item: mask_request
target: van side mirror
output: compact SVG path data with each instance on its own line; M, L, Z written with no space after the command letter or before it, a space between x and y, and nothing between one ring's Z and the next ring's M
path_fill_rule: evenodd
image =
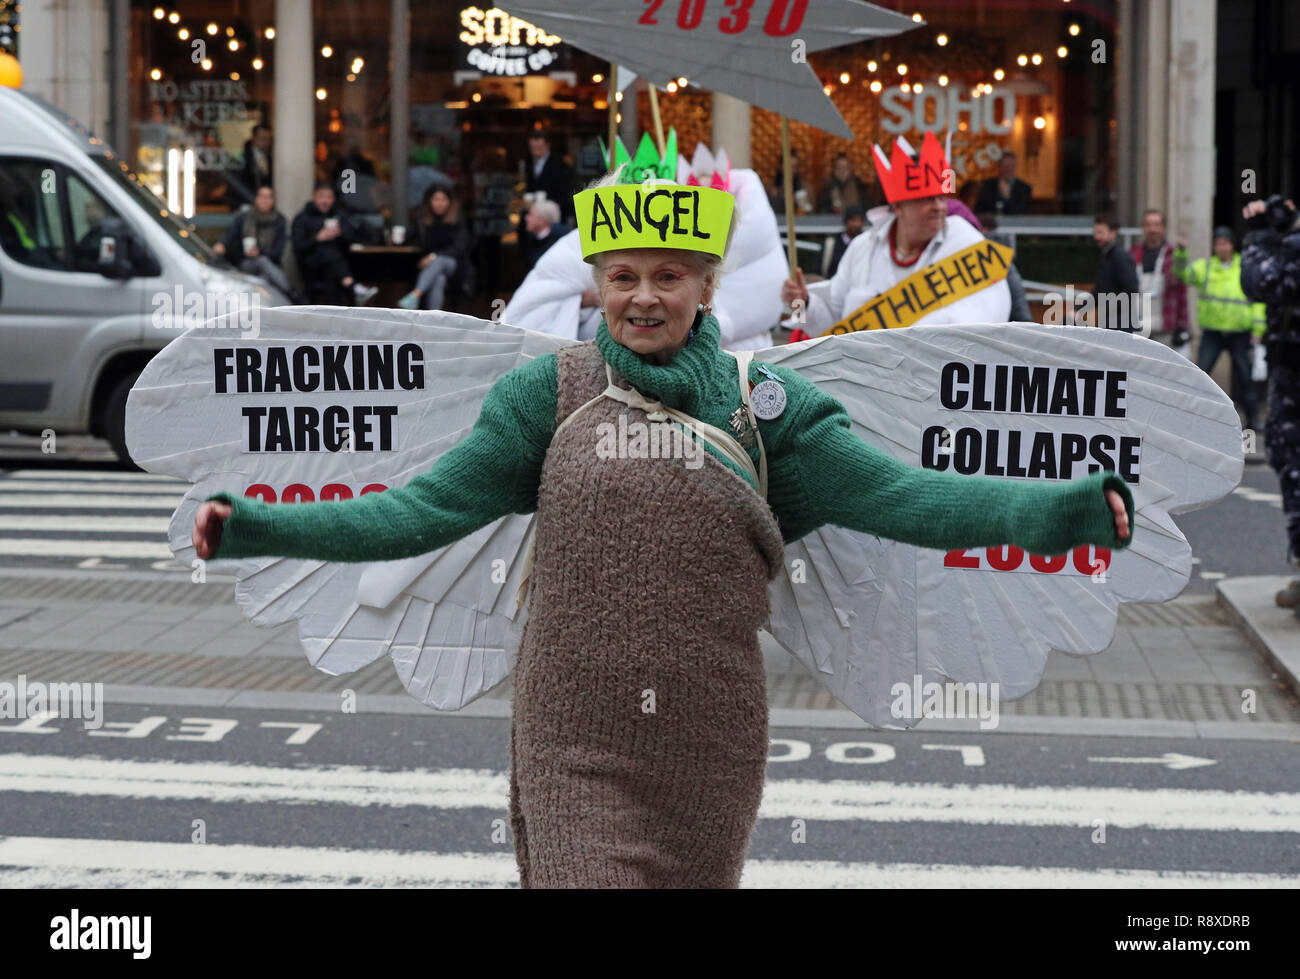
M102 220L97 229L98 235L98 248L97 269L102 276L111 279L124 279L133 275L132 253L138 249L129 228L124 221L116 217L109 217Z

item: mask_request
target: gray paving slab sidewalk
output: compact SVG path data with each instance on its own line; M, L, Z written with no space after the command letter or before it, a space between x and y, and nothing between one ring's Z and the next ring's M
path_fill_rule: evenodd
M122 698L147 703L151 692L166 688L177 703L314 708L337 706L340 691L351 689L390 710L424 710L406 695L387 657L347 677L331 677L308 665L292 624L272 629L254 627L235 606L229 578L193 586L185 576L140 572L0 571L0 681L25 674L29 680L101 682ZM1217 730L1237 737L1300 735L1300 708L1292 690L1300 662L1300 620L1271 606L1275 579L1238 579L1220 583L1220 596L1180 599L1158 605L1122 605L1114 640L1106 652L1085 656L1051 653L1039 687L1021 699L1001 704L1003 731L1053 718L1065 733L1088 733L1118 720L1145 726L1151 734L1201 736ZM765 636L763 644L770 705L786 717L837 718L850 727L860 725L798 662ZM510 680L490 692L469 715L505 716L509 711ZM1253 695L1255 712L1242 710ZM943 730L943 724L926 722L929 730Z

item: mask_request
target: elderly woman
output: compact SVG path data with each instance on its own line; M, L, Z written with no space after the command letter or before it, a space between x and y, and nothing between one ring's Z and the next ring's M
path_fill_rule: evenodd
M604 314L595 339L531 361L493 384L472 433L407 486L349 501L281 506L225 497L201 505L193 540L202 558L270 554L335 561L381 561L439 548L506 514L537 511L530 614L517 657L511 739L511 815L523 887L737 887L761 799L768 748L765 678L756 634L768 613L768 582L782 570L783 545L828 522L934 549L1010 544L1051 555L1085 542L1116 548L1127 546L1133 501L1122 480L1109 472L1071 483L1030 483L912 469L856 438L843 407L791 370L751 364L745 386L776 376L787 397L783 412L752 415L735 358L719 349L719 326L709 309L734 213L725 191L672 185L610 184L576 195L579 229ZM706 453L598 452L599 443L623 415L627 424L689 418L706 436Z

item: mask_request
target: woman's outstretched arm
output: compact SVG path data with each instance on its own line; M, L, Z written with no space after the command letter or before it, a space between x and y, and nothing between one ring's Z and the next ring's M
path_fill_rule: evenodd
M774 441L781 448L773 461L769 500L780 521L786 541L795 540L823 524L833 524L922 547L944 549L1014 544L1032 553L1054 556L1083 543L1123 550L1131 542L1134 512L1132 494L1124 480L1113 472L1097 472L1083 479L1055 482L992 478L910 467L866 443L852 433L846 409L805 380L785 371L797 411Z
M200 558L237 558L263 555L345 562L372 562L410 557L442 547L507 514L535 510L540 471L556 422L556 358L553 354L535 359L499 378L487 395L472 433L438 459L430 470L404 486L345 501L274 505L222 493L203 505L196 516L193 537Z

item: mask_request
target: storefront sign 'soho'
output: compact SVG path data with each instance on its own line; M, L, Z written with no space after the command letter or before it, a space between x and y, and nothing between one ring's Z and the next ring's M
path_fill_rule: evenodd
M897 88L886 89L881 96L881 127L887 132L898 134L914 131L957 129L961 118L965 115L971 133L1005 134L1012 130L1016 108L1015 94L1007 90L995 88L991 94L975 97L964 94L964 90L954 86L942 88L927 85L922 93L914 95ZM933 108L933 120L927 120L927 105ZM1001 105L1000 120L997 109Z
M545 69L556 60L556 53L550 49L561 43L560 38L497 8L486 10L469 6L460 12L461 32L458 39L471 47L467 54L467 62L472 67L489 75L522 76Z

